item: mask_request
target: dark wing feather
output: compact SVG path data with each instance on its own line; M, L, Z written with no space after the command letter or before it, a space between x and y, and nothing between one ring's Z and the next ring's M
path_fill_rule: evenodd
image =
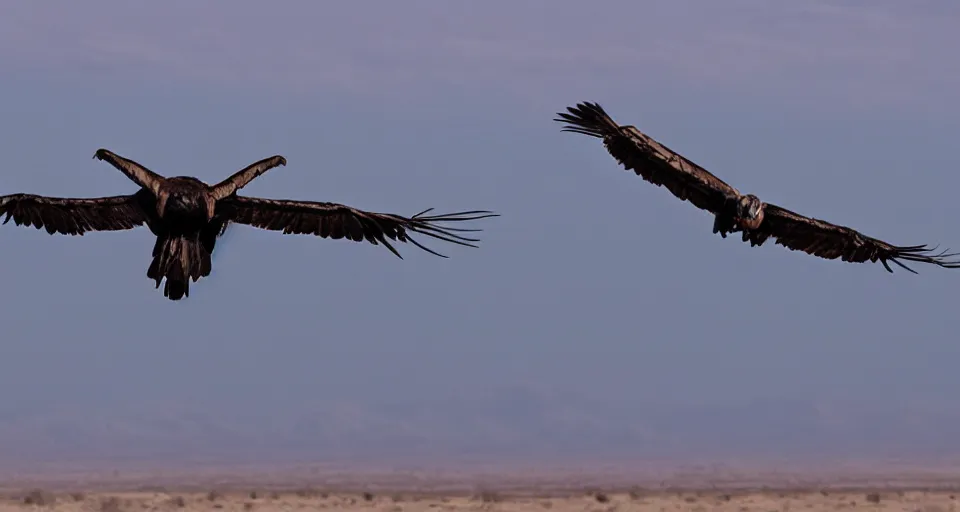
M664 186L677 197L690 202L699 208L715 213L721 212L727 200L740 196L738 191L703 168L631 126L620 126L596 103L583 102L568 108L569 113L559 113L555 121L568 123L562 130L586 135L603 139L604 144L609 153L627 169L632 170L645 180L659 186Z
M499 215L484 211L473 211L439 215L424 215L428 210L408 218L399 215L368 212L336 203L277 200L239 196L232 196L218 201L216 215L230 222L291 234L311 234L325 238L338 239L344 238L355 241L367 241L375 245L382 244L397 256L402 258L388 240L411 243L424 250L441 257L447 257L422 245L411 237L412 232L453 243L473 247L477 239L467 238L455 233L480 230L442 226L441 223L474 220Z
M47 197L29 194L0 195L0 215L5 215L3 225L12 218L16 225L30 225L38 229L45 228L47 232L74 235L82 235L88 231L110 231L130 229L144 224L148 219L141 206L136 195L117 196L97 198L65 198Z
M164 182L164 178L135 161L118 155L101 147L95 153L93 158L107 162L143 188L148 190L155 195L159 194L160 185Z
M766 204L764 208L764 219L757 230L744 232L743 239L754 245L760 245L771 236L775 238L777 244L825 259L834 259L839 258L843 261L860 263L880 261L888 271L893 272L887 262L891 262L911 272L917 273L897 260L928 263L947 268L960 268L960 261L951 261L947 259L957 255L943 251L934 255L935 248L931 249L925 245L911 246L895 246L883 241L869 237L851 228L804 216L772 204Z
M279 166L286 166L286 159L280 155L275 155L249 165L216 185L212 187L212 195L217 201L235 193L240 189L248 185L251 181L269 170Z

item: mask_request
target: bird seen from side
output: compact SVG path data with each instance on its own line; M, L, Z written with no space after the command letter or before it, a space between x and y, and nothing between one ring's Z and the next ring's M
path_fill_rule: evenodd
M627 170L631 170L648 182L667 188L674 196L714 215L713 233L718 233L725 239L728 233L741 232L742 241L758 247L771 237L780 245L825 259L840 259L846 262L880 262L888 272L893 272L888 261L916 274L900 260L930 264L946 268L960 268L960 261L949 260L957 254L937 253L926 245L898 246L865 235L854 229L796 213L774 204L761 201L755 194L743 194L703 168L630 125L618 125L598 103L582 102L562 113L554 121L566 123L561 131L578 133L601 139L608 153Z

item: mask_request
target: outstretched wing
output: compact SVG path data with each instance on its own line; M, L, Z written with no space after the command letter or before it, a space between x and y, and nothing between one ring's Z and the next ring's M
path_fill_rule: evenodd
M212 188L212 195L217 201L235 193L240 189L244 187L257 177L273 168L286 165L286 159L280 155L276 155L256 162L235 173Z
M699 208L715 213L720 213L727 200L739 196L738 191L703 168L638 130L633 126L620 126L596 103L583 102L568 108L569 113L559 113L555 121L568 123L562 130L586 135L603 139L604 144L609 153L628 170L632 170L645 180L659 186L664 186L679 199L688 201Z
M909 246L895 246L888 243L865 235L851 228L804 216L772 204L766 204L764 208L764 218L758 229L744 232L743 239L750 242L752 246L762 245L770 236L774 237L777 244L825 259L834 259L839 258L843 261L859 263L880 261L888 272L892 272L889 261L913 273L917 273L897 260L928 263L947 268L960 268L960 261L952 261L948 259L957 255L943 251L934 255L935 248L931 249L925 245Z
M5 215L3 225L12 218L17 225L29 225L38 229L45 228L47 232L74 235L82 235L88 231L110 231L131 229L147 222L147 216L140 204L136 195L117 196L97 198L65 198L47 197L29 194L0 195L0 215Z
M425 215L428 210L408 218L399 215L369 212L336 203L277 200L238 196L231 196L217 202L216 215L230 222L291 234L311 234L325 238L338 239L344 238L354 241L367 241L375 245L382 244L397 256L402 258L388 240L411 243L424 250L441 257L447 257L422 245L410 236L412 232L464 246L477 247L471 243L479 240L458 235L457 232L481 231L477 229L469 229L443 226L442 223L475 220L499 215L484 211L473 211L439 215Z
M94 158L108 163L124 174L130 179L142 187L157 195L161 184L165 179L142 165L132 160L120 156L103 148L99 148L95 153Z

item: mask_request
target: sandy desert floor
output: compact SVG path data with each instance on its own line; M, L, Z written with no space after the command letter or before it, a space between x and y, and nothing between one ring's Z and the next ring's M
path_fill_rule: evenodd
M386 495L328 492L312 489L279 491L178 492L81 492L59 493L38 490L6 493L0 505L0 512L32 510L110 512L157 510L186 512L205 510L240 511L346 510L392 512L436 511L440 512L466 510L517 512L596 512L657 511L735 511L739 512L865 510L947 512L960 510L956 494L951 491L898 491L887 489L872 491L868 489L839 491L800 490L782 491L691 491L679 492L661 491L612 493L594 492L563 496L538 496L534 488L520 495L502 495L490 490L471 495L418 494L414 493Z
M97 470L59 465L0 468L0 512L26 511L97 512L293 511L450 512L462 511L517 512L680 512L867 511L960 512L960 461L938 465L872 464L833 466L825 465L788 471L783 466L701 465L679 467L668 471L659 466L595 464L591 466L507 469L499 466L437 469L407 468L354 470L336 465L259 465L227 467L203 466L181 469L118 467Z

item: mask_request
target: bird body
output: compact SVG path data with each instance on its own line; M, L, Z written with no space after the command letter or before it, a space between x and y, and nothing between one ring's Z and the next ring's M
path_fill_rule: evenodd
M214 217L216 200L211 193L209 186L200 180L192 177L179 176L167 179L161 184L157 198L157 213L159 217L168 221L173 224L185 226L209 222Z
M162 177L136 162L117 155L105 149L99 149L94 157L112 165L141 187L132 195L95 198L59 198L25 194L0 195L0 215L5 215L4 225L12 218L17 225L30 225L53 234L83 235L86 231L111 231L131 229L146 224L156 239L147 276L155 281L157 289L164 282L164 296L174 301L189 296L189 283L211 274L212 256L217 240L231 223L244 224L265 229L337 239L342 238L384 245L395 255L402 258L389 241L409 242L430 253L445 257L413 240L410 233L418 233L445 241L471 247L476 240L455 233L479 230L441 226L445 222L456 222L498 216L488 211L473 211L439 215L425 215L430 209L410 217L370 212L335 203L267 199L239 196L236 192L269 169L286 164L286 159L278 155L255 162L215 185L209 185L196 178L187 176Z
M153 258L146 275L155 281L157 288L165 278L164 295L176 301L189 294L189 283L209 275L212 269L212 255L216 240L224 227L221 223L213 222L215 214L215 201L207 184L193 177L179 176L166 179L158 188L158 194L153 200L156 218L147 220L148 225L157 238L152 254Z

